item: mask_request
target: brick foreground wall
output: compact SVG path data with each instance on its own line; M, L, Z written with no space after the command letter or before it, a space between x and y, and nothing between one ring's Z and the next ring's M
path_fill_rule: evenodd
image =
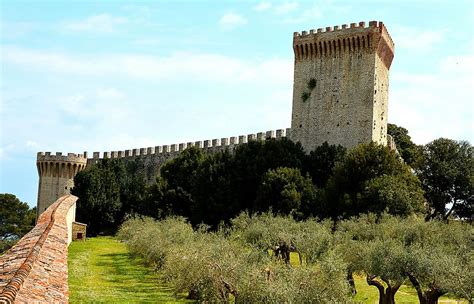
M69 298L67 261L68 253L68 213L77 201L77 196L67 195L60 198L43 213L38 220L37 225L12 248L0 257L0 303L29 303L33 302L58 303L67 303Z

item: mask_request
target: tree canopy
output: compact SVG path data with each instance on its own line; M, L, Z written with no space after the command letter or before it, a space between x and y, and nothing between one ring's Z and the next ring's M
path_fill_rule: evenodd
M453 213L462 218L466 218L472 221L474 216L474 158L472 146L467 142L463 141L459 141L443 138L439 138L429 143L423 147L421 160L416 172L422 183L428 203L430 211L428 218L441 218L446 219Z
M0 253L8 249L17 241L34 227L36 216L36 208L30 209L27 203L20 201L14 194L4 193L0 195Z
M413 143L407 129L397 125L388 123L387 128L387 133L392 136L395 142L398 151L405 162L412 167L415 166L420 156L420 147Z

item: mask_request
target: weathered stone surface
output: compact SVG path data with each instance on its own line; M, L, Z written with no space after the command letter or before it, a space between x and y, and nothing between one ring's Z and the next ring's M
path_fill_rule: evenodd
M71 189L74 185L73 180L74 176L80 171L86 168L87 159L85 154L78 154L68 153L68 155L64 156L59 152L52 156L50 152L39 152L37 156L37 168L39 176L39 182L37 208L37 217L61 196L69 194Z
M325 32L321 30L294 34L293 45L295 57L291 140L301 142L307 152L326 142L333 144L339 144L348 148L372 141L385 145L387 144L388 80L388 73L393 56L393 43L385 27L382 22L371 21L368 28L363 21L350 27L343 25L341 30L337 25L334 29L327 28Z

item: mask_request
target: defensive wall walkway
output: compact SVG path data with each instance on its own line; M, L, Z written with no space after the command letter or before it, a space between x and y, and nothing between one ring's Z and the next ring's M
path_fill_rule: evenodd
M14 246L4 254L0 256L0 303L67 303L69 298L68 281L68 267L67 263L68 251L68 246L72 239L72 223L75 218L75 212L77 197L70 195L64 195L50 206L40 216L35 227Z

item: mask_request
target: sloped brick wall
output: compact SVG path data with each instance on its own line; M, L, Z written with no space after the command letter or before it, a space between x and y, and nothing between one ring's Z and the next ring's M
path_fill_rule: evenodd
M45 211L41 214L36 226L13 247L0 257L0 303L29 303L33 302L58 303L67 303L69 298L68 283L67 252L68 240L68 211L74 206L78 198L69 194L60 198Z

